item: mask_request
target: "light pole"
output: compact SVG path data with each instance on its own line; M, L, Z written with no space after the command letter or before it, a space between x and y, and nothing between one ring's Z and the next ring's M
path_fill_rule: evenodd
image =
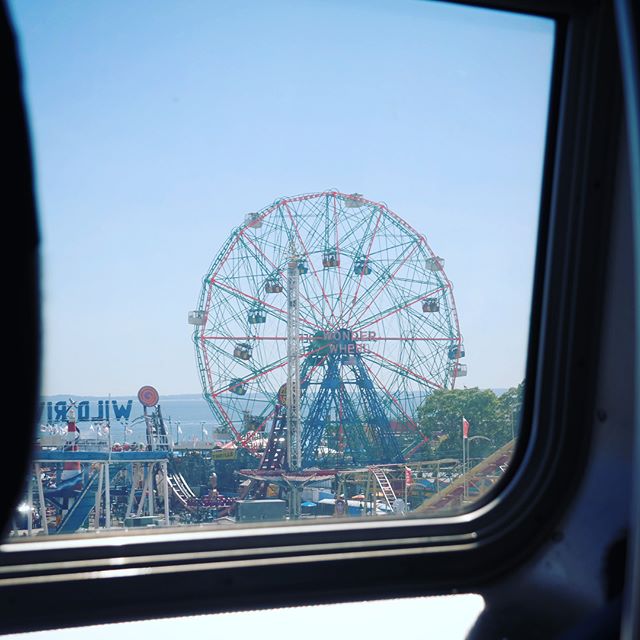
M463 469L465 475L464 478L464 498L468 498L468 479L466 475L469 469L470 451L470 444L472 440L482 439L491 442L491 439L485 436L480 435L477 435L466 438L466 457L465 455L467 469Z
M516 405L511 405L511 430L512 440L516 439L515 438L515 418L514 418L517 407Z

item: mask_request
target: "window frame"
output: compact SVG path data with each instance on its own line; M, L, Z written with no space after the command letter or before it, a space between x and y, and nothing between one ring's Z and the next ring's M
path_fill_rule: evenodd
M263 526L218 530L186 529L131 535L115 534L12 542L0 545L0 632L5 632L266 607L482 590L487 584L526 561L550 537L576 490L587 459L600 338L600 309L604 291L604 269L609 229L605 208L612 191L609 167L613 161L621 106L613 15L608 2L499 1L458 3L541 15L556 20L556 38L535 273L521 435L510 467L501 485L481 498L467 514L444 518L333 522L319 525ZM32 386L38 377L30 370Z

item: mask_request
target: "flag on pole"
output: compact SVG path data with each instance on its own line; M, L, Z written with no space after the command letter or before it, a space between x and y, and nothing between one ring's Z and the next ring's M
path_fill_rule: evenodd
M462 422L463 438L467 439L468 438L469 428L469 423L463 415Z

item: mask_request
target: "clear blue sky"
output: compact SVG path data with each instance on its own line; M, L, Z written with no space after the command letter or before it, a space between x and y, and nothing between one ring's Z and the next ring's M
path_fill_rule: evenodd
M144 384L153 384L164 394L200 392L187 312L196 306L202 277L228 235L248 211L258 210L278 197L333 188L382 201L425 235L435 252L446 259L446 271L453 284L470 371L465 386L508 387L523 378L553 42L552 21L415 0L112 0L108 2L9 0L19 38L36 163L37 193L42 225L45 344L44 394L131 394Z

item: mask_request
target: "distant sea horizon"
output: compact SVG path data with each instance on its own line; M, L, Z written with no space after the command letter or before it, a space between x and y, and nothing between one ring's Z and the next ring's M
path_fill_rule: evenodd
M108 422L110 426L112 442L142 442L146 439L145 426L141 419L143 415L143 407L135 394L129 395L98 395L54 394L41 397L41 410L38 420L41 430L46 431L65 422L56 411L56 403L68 403L71 398L78 406L82 403L89 403L84 405L81 418L77 423L82 437L88 437L98 433L102 426ZM162 394L159 402L164 420L174 442L179 441L204 440L208 441L225 440L229 438L229 433L219 433L223 426L200 393ZM500 395L508 389L493 388L495 395ZM107 402L110 407L108 415L104 408ZM114 412L114 402L118 410Z
M43 432L51 425L59 425L64 422L56 412L56 403L68 403L71 398L78 408L82 403L88 403L88 411L83 411L78 422L78 428L83 438L98 433L106 422L110 425L112 442L143 442L146 438L146 429L141 419L143 415L143 407L139 401L136 394L126 395L107 394L103 395L56 394L41 397L41 410L38 421ZM206 441L227 440L228 436L216 432L221 426L201 393L162 395L159 403L165 423L174 442L205 438ZM110 409L108 416L104 407L105 403L109 403ZM112 410L115 402L118 412Z

